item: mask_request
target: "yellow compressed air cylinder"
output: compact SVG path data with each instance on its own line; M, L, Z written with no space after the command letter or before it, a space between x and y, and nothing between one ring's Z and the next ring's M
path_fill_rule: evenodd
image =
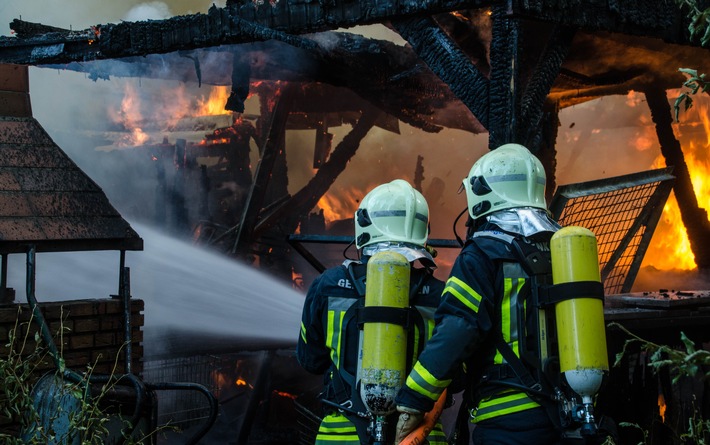
M359 374L360 384L360 395L368 411L375 415L386 415L394 411L396 407L394 401L396 394L402 386L406 377L406 363L407 339L405 327L400 324L381 322L364 322ZM384 251L377 253L371 257L367 264L365 307L381 307L404 308L409 307L410 265L404 256L395 252Z
M560 361L560 367L572 389L588 401L598 390L602 382L603 372L609 370L606 342L604 317L602 300L590 296L565 300L555 304L555 310ZM553 284L558 284L585 281L601 281L599 268L596 237L589 229L576 226L569 226L561 229L553 235L550 244L552 259Z

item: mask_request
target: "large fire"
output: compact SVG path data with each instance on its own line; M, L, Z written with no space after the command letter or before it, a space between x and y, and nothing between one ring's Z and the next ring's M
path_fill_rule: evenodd
M123 97L119 110L109 109L108 114L110 119L116 124L126 130L126 134L114 143L118 146L136 146L159 142L151 139L150 132L170 132L181 119L203 116L213 116L230 113L224 109L229 94L229 88L225 86L205 87L205 93L195 98L193 93L187 90L185 84L179 84L173 88L161 88L156 91L139 91L134 83L128 81L124 87ZM162 136L158 136L162 141Z
M225 86L217 86L212 88L210 93L207 99L203 96L197 99L197 115L216 115L225 113L225 105L230 93L229 87Z
M706 180L710 172L710 167L708 151L710 147L710 119L707 114L710 108L709 100L702 98L698 98L691 109L680 117L682 125L676 123L675 128L676 136L680 140L699 207L710 210L710 181ZM642 265L650 265L662 270L669 270L674 269L687 270L696 269L696 265L689 241L675 196L672 193L664 207L662 215L650 246ZM658 168L665 167L665 161L662 155L658 155L651 168ZM668 97L675 97L672 92Z
M365 193L359 190L353 189L343 189L338 193L326 193L318 202L317 207L323 210L323 215L327 224L337 220L352 218L359 204Z
M139 105L140 101L140 97L137 93L133 84L127 83L124 88L124 95L119 110L108 109L109 116L113 121L122 125L128 132L126 136L121 138L116 144L122 146L135 145L139 145L147 142L149 138L142 129L140 123L144 120Z

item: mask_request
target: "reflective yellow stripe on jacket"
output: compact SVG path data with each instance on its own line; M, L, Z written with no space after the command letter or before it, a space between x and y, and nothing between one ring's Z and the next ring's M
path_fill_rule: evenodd
M452 276L447 280L445 289L442 293L442 295L449 293L458 299L463 304L473 311L475 313L477 313L482 299L481 295L479 294L467 284L460 279Z
M517 308L519 301L519 293L526 281L524 276L520 276L517 265L508 262L504 266L504 294L501 303L500 313L502 335L504 340L511 348L518 357L520 356L519 347L519 328L524 329L524 321L522 322L523 326L519 326ZM501 364L505 362L499 350L494 357L494 364Z
M352 422L343 415L339 413L333 413L326 416L322 421L316 438L315 445L333 445L337 444L350 445L359 445L361 442L357 434L356 429ZM442 426L441 422L437 422L433 429L427 437L429 445L448 445L447 439Z
M344 335L343 323L345 315L348 309L356 300L348 298L342 298L330 297L328 301L327 321L326 332L326 344L330 350L331 360L339 370L341 365L341 335Z
M501 303L501 329L503 337L517 357L520 357L519 344L520 335L524 335L524 320L520 320L518 314L518 308L520 296L520 292L524 285L527 277L518 263L505 263L503 267L504 271L504 293ZM473 412L473 423L503 415L523 411L541 406L524 393L507 391L500 394L494 395L482 400ZM494 363L499 365L506 363L500 351L496 351Z
M440 380L435 377L418 362L417 362L407 378L406 385L411 389L425 396L433 401L436 401L445 388L450 384L451 380L452 379Z
M481 401L476 409L473 410L472 417L472 422L477 422L503 415L522 411L540 406L537 402L533 401L527 394L518 392L508 393L502 396Z
M434 428L427 437L427 442L428 440L429 445L448 445L447 438L443 430L443 425L438 420Z
M321 422L318 433L316 437L315 445L326 445L341 444L360 445L360 440L357 434L355 426L343 415L339 413L333 413L325 417Z

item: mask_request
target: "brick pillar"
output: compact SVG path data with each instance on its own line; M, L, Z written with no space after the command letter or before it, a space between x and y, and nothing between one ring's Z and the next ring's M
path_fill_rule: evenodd
M29 92L29 84L28 67L23 65L5 64L0 64L0 116L21 117L32 117L32 113Z

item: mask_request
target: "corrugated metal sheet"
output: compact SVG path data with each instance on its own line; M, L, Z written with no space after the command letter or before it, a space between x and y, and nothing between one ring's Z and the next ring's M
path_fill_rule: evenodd
M143 241L110 203L100 187L90 178L62 151L34 118L0 116L0 253L11 253L26 252L28 244L34 244L38 252L47 251L119 250L143 250Z

